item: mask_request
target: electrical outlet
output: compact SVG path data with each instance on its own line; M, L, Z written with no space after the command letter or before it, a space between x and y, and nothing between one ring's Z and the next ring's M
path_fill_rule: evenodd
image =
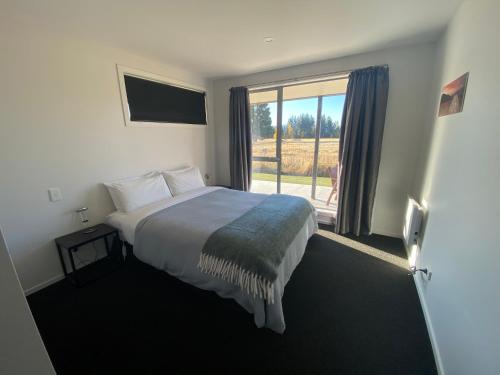
M431 281L432 277L432 275L433 275L431 270L430 267L427 267L428 271L426 276L427 280L427 281Z
M49 188L48 191L50 201L53 202L59 201L63 199L62 193L60 188Z

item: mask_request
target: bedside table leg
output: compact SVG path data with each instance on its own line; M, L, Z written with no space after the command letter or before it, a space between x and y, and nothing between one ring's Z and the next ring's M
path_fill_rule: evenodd
M64 274L65 277L69 276L67 271L65 262L63 257L62 250L60 246L61 245L57 245L58 254L60 259Z
M108 237L106 236L104 237L103 238L105 245L105 250L108 257L109 257L110 254L109 251Z
M118 256L120 260L121 263L124 263L123 248L123 242L122 242L118 233L116 233L112 239L111 252L114 253L116 252L116 256Z
M69 253L70 261L72 268L72 273L74 278L75 284L78 287L80 287L80 284L78 276L78 272L75 266L74 258L72 249L69 249Z

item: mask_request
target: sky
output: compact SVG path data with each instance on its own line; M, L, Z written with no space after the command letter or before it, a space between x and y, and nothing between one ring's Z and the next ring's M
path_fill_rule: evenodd
M306 99L301 99L285 101L283 103L283 125L285 125L290 117L294 115L298 115L302 113L310 113L315 119L317 115L317 98L310 98ZM345 99L345 95L336 95L334 96L327 96L323 97L322 110L322 114L329 116L335 121L341 122L343 107ZM272 125L276 128L277 106L277 102L268 104L271 111Z

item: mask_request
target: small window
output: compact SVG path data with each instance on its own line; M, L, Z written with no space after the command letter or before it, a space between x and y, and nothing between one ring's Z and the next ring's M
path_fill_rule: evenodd
M123 108L126 125L139 126L174 124L206 125L206 95L204 89L190 87L179 82L166 79L152 74L118 66L118 70Z

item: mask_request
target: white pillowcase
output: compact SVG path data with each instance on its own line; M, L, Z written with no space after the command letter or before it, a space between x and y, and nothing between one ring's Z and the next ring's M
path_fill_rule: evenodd
M172 194L176 196L194 189L206 186L202 177L200 171L198 167L192 167L176 171L163 171L162 174L163 174Z
M104 183L108 190L117 210L125 212L129 212L161 200L172 198L172 195L161 174L155 173L151 173L146 175L124 179L108 183Z
M103 183L106 187L111 197L116 209L119 211L124 211L120 198L118 194L118 189L113 186L117 185L126 184L132 181L154 176L159 172L153 171L143 175L124 178L113 181L107 183Z

